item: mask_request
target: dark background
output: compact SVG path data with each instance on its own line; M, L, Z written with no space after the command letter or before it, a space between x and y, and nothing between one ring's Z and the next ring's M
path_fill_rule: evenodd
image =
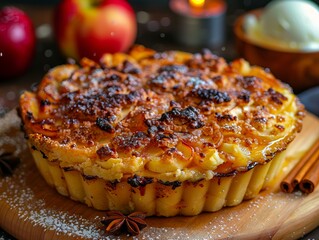
M227 3L229 8L229 11L234 11L238 9L243 9L247 10L261 7L266 5L271 0L226 0ZM128 0L128 1L134 8L139 9L158 9L159 7L164 8L168 8L168 4L169 0ZM1 5L16 4L20 4L41 5L52 5L52 6L56 5L59 1L60 0L1 0L0 7ZM319 0L313 0L313 2L319 3Z
M227 0L228 5L241 6L254 6L254 7L258 6L262 6L271 1L267 0ZM19 3L26 4L26 3L42 5L53 5L59 2L59 0L49 0L43 1L45 0L2 0L4 1L0 1L5 4L14 3ZM130 3L137 6L137 5L149 7L154 6L161 6L167 5L169 0L155 0L157 1L151 0L128 0ZM313 2L318 2L318 0L313 0Z
M270 1L268 0L260 0L256 1L252 0L228 0L227 2L229 6L233 6L237 8L253 8L263 6ZM149 8L155 8L168 6L168 4L169 0L155 0L157 1L151 0L129 0L127 1L133 5L133 6ZM57 4L60 0L49 0L45 1L41 0L12 0L14 1L9 0L8 0L1 1L1 4L23 4L44 5L53 5Z
M3 82L0 87L3 93L11 91L18 92L22 89L29 88L31 82L26 82L26 79L34 79L31 81L38 81L48 69L54 66L65 62L65 59L60 56L57 48L52 38L48 39L43 39L37 45L36 59L26 75L16 79L7 82ZM224 47L226 49L221 52L217 49L217 54L222 56L229 60L233 59L237 55L233 48L232 27L233 22L237 16L241 14L245 11L265 6L270 0L227 0L226 31L227 31L225 44ZM168 29L160 29L157 31L151 32L147 30L147 26L138 25L138 34L136 42L157 49L155 50L170 49L175 49L188 50L174 42L174 40L170 37ZM0 7L7 5L14 5L20 7L29 13L33 13L33 9L43 9L43 13L38 16L30 16L34 21L42 23L50 23L52 15L49 15L60 0L0 0ZM128 0L136 12L139 11L144 11L150 13L151 20L157 20L169 15L168 0ZM16 106L16 99L6 99L6 106L0 106L0 113ZM319 239L319 228L303 238L304 239ZM0 227L0 239L14 239L3 232ZM52 57L49 58L44 56L45 51L49 49L52 50ZM163 32L167 33L163 39L159 36ZM319 0L312 1L319 4ZM39 65L44 67L39 69Z

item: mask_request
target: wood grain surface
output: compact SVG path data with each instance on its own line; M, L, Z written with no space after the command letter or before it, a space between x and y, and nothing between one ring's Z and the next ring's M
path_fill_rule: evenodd
M309 113L304 122L303 130L289 147L287 159L282 175L278 179L275 187L263 192L255 199L244 202L238 206L224 209L214 213L206 213L193 217L179 217L167 218L151 217L146 219L149 226L141 232L137 239L296 239L304 235L319 225L319 188L309 195L305 195L300 192L285 194L278 190L278 184L280 180L297 162L319 136L319 120ZM104 215L104 211L98 211L59 195L55 190L48 187L38 172L28 151L24 150L22 156L22 162L15 172L13 176L0 178L0 227L18 239L115 239L125 239L129 236L106 236L100 222Z

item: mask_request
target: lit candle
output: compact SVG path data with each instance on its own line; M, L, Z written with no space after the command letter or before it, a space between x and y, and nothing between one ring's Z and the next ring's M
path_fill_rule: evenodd
M189 0L190 7L191 6L201 8L204 6L205 2L205 0Z
M174 18L175 29L174 33L177 40L181 43L185 45L196 47L213 47L220 46L224 41L224 20L226 9L226 5L225 1L221 0L170 0L170 8L176 16L175 20Z

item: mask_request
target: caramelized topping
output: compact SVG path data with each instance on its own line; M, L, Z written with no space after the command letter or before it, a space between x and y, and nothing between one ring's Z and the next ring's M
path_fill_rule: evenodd
M226 92L221 92L215 89L205 89L200 88L192 90L191 95L192 96L198 97L204 101L214 101L212 102L219 104L219 103L228 102L232 100Z
M244 167L251 161L264 161L273 152L282 151L284 144L271 144L280 138L289 143L293 137L285 137L300 129L302 115L302 108L286 86L278 81L270 74L257 67L253 67L243 60L237 60L228 65L225 60L214 55L208 50L195 54L171 51L160 53L138 46L128 54L106 54L99 63L84 58L79 66L69 64L54 68L46 75L35 93L27 93L22 101L23 120L28 134L38 133L61 144L66 144L72 149L92 147L93 151L91 158L106 161L110 158L121 158L124 166L127 159L140 157L145 167L148 162L157 159L170 165L169 171L182 170L198 166L215 169L216 165L225 164L215 170L225 174L234 171L239 156L245 160L240 161ZM128 181L135 186L144 180L133 178ZM288 111L298 111L292 115ZM271 149L266 153L261 150ZM257 150L259 154L251 154ZM153 172L157 169L151 166Z
M247 103L250 101L250 95L251 95L249 91L244 90L238 95L238 99L240 99Z
M123 69L121 70L125 73L130 73L135 74L140 73L140 69L129 61L127 60L125 60L123 64Z
M266 95L269 95L271 100L276 103L276 104L281 105L284 103L282 102L287 100L287 97L286 97L282 94L272 88L269 88L266 93L268 94Z
M237 116L235 116L228 114L223 115L219 113L216 113L215 115L218 121L226 120L227 121L235 121L237 120Z
M261 85L261 81L262 83L261 79L254 76L243 76L237 77L238 80L242 85L244 89L252 89L256 88L255 89L260 87Z
M146 146L150 141L150 139L146 133L142 132L136 132L136 133L125 135L121 135L114 138L114 142L113 143L119 150L126 151L130 149L137 149L143 146Z
M186 73L188 70L187 66L183 65L169 65L161 67L158 71L159 73L164 72L173 72Z
M114 129L113 127L108 120L108 119L98 117L96 121L96 125L101 129L104 131L108 132L109 133L114 133Z
M192 106L190 106L184 109L174 108L170 111L163 113L159 121L167 122L171 122L176 125L187 125L191 128L200 128L204 126L203 118L199 112L199 110Z
M100 159L104 159L110 157L116 157L116 153L107 145L103 146L96 151L98 152L96 152L100 158Z

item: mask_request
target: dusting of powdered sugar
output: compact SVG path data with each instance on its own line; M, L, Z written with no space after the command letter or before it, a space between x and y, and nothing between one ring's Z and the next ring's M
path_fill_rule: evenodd
M102 234L102 233L95 224L92 224L92 222L77 215L72 215L65 212L63 213L48 209L41 209L37 211L31 211L30 213L29 220L36 226L40 226L45 229L55 231L56 235L65 234L69 236L78 237L88 238L93 239L100 239Z
M29 221L34 226L40 226L46 231L50 230L55 231L58 236L61 234L74 237L80 237L86 239L109 239L103 232L100 228L99 223L100 218L96 217L93 221L84 218L78 215L67 213L69 212L63 212L52 209L48 209L43 199L38 199L36 198L32 189L27 186L25 182L25 174L23 170L24 166L22 165L17 170L19 175L15 174L14 176L5 178L0 181L0 187L5 185L7 186L4 191L0 195L0 201L4 201L9 205L11 209L17 213L18 217L21 221ZM14 181L11 180L15 177Z

